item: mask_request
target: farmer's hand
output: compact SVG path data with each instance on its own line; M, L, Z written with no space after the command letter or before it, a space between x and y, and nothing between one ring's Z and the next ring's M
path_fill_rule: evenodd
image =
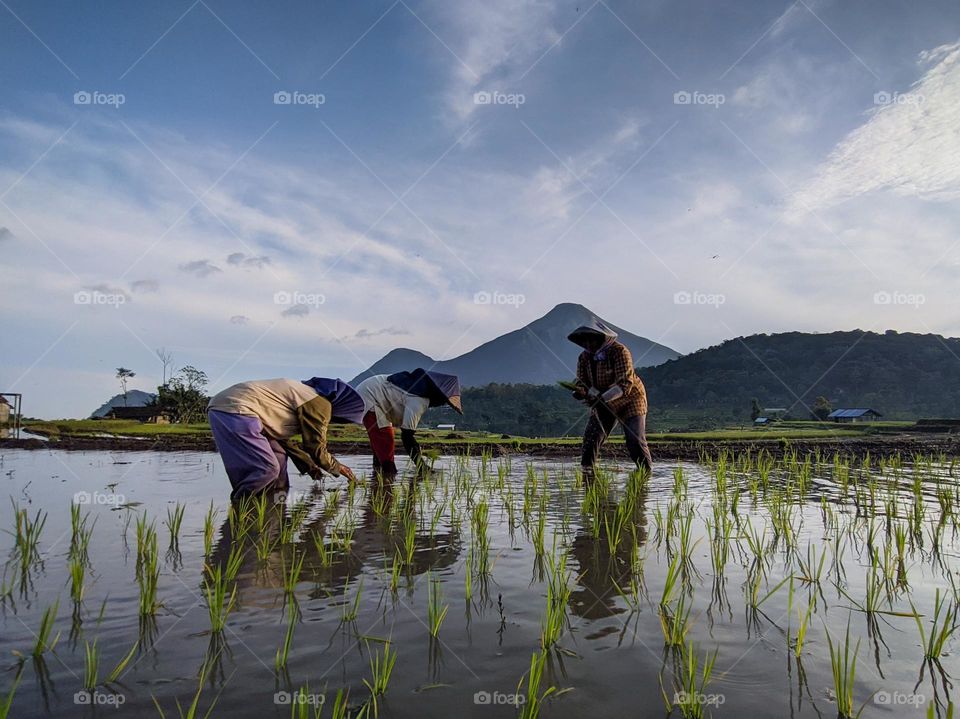
M346 477L349 481L354 483L358 481L352 469L345 465L340 464L340 474Z
M579 388L573 391L572 395L576 400L581 401L585 400L587 396L585 391Z

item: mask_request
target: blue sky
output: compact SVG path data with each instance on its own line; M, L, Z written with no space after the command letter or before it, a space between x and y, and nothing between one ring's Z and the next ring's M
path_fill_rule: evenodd
M790 330L884 329L959 334L954 295L960 263L960 7L954 2L521 2L292 2L38 3L5 0L0 6L0 246L4 269L0 390L24 392L26 414L49 417L85 415L120 388L113 375L120 364L138 372L130 386L150 390L160 381L159 346L209 373L214 390L245 378L354 374L396 346L411 346L438 358L455 356L540 316L560 301L580 302L617 324L687 353L737 335Z

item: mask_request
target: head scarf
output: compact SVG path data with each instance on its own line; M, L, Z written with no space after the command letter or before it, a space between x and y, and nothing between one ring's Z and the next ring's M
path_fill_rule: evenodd
M398 372L388 376L386 380L413 395L429 399L431 408L448 404L455 409L458 413L462 414L461 391L458 376L430 371L419 368L411 372Z
M588 339L599 338L603 339L601 347L593 352L592 358L599 361L605 360L607 351L617 339L618 335L613 329L597 318L593 318L588 324L579 327L567 336L570 341L588 350Z
M334 379L315 377L302 382L316 391L319 395L324 397L332 403L332 422L361 424L364 412L364 403L359 394L345 382L340 379Z

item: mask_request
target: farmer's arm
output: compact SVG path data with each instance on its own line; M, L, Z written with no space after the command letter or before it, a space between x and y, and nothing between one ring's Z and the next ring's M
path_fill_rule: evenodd
M401 430L401 439L405 450L409 457L419 466L422 459L421 449L415 435L419 422L429 405L429 399L417 397L408 397L404 407L404 415Z
M338 477L342 472L342 466L327 450L327 432L331 415L331 406L328 400L320 396L301 405L297 410L303 444L290 442L291 457L300 471L315 477L318 468ZM303 461L304 467L299 463Z
M617 344L610 349L610 361L614 377L613 383L601 395L601 399L607 402L615 400L621 397L632 388L634 371L631 351L625 345Z
M584 399L590 387L589 366L589 358L585 355L588 353L582 353L578 356L575 383L577 387L573 394L576 399Z

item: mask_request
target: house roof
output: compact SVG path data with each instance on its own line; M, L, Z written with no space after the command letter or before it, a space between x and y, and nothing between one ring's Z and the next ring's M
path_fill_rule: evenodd
M6 400L6 398L2 396L0 396L0 404L8 405L10 404L8 400Z
M877 416L882 416L880 413L868 408L856 408L854 409L839 409L835 410L828 415L828 418L846 418L861 417L868 414L873 414Z

